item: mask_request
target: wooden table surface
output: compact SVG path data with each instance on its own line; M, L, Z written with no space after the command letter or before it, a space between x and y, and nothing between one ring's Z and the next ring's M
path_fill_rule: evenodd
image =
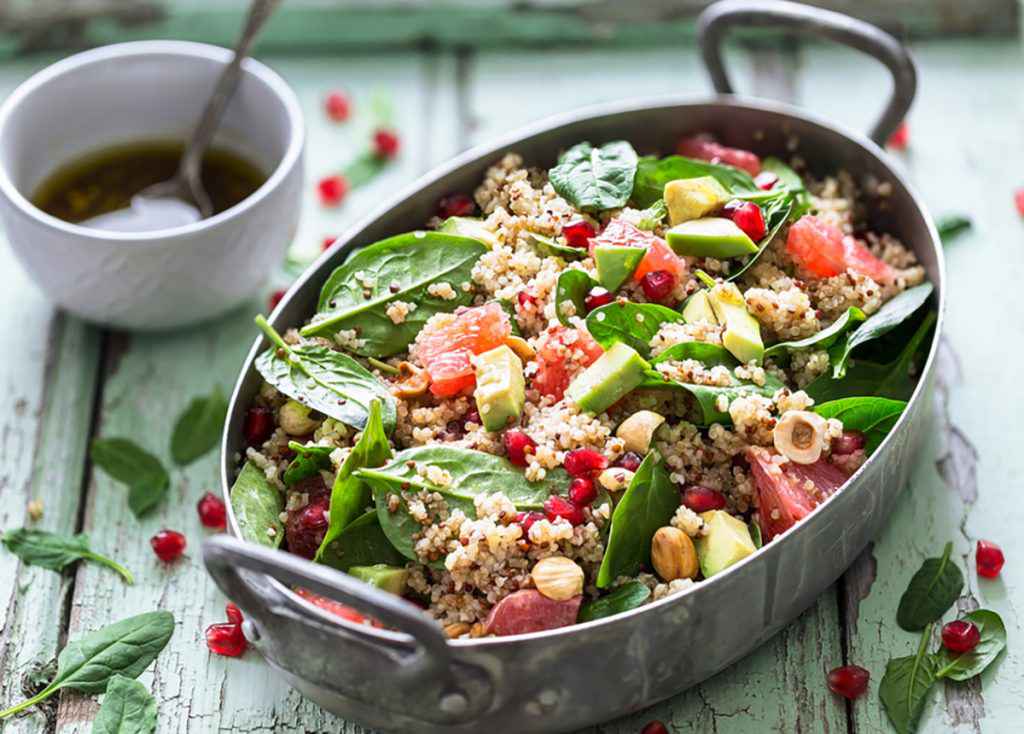
M917 639L894 624L897 601L914 569L951 539L969 582L961 607L989 606L1003 615L1010 633L1009 651L977 683L940 685L925 712L921 732L1019 732L1024 709L1021 608L1024 603L1024 517L1020 498L1024 440L1017 405L1022 389L1011 360L1024 354L1024 312L1018 304L1024 281L1024 221L1013 208L1012 190L1024 184L1024 93L1021 46L1016 40L954 41L928 40L914 45L921 71L920 97L910 117L912 148L898 157L935 215L964 211L976 221L974 230L947 247L949 308L932 429L911 480L882 535L846 575L784 632L717 677L647 711L595 728L602 732L636 732L650 719L662 719L674 732L889 732L876 687L889 656L911 653ZM90 467L85 454L92 436L130 436L170 464L167 444L172 422L189 400L219 384L228 389L256 333L250 319L264 307L264 297L215 323L159 335L112 333L53 310L2 245L0 251L0 385L9 397L0 419L0 529L25 525L29 500L42 499L46 514L38 526L58 532L89 532L97 549L121 560L136 573L134 587L92 564L65 575L21 566L12 555L0 552L0 708L22 698L22 681L34 664L51 659L66 639L131 614L159 608L173 612L178 627L167 649L142 679L159 700L159 732L359 732L361 728L328 715L287 687L252 651L240 660L210 656L202 639L205 625L222 620L224 600L202 568L199 547L206 534L197 521L194 502L207 490L219 491L215 454L174 472L171 499L141 522L128 511L123 488ZM391 192L458 151L527 122L587 103L655 93L708 91L692 45L643 49L428 51L369 55L264 57L297 88L307 114L309 195L295 249L314 253L325 235L336 233ZM840 49L787 45L736 48L731 57L743 92L790 100L861 130L880 109L889 86L882 67ZM366 138L365 115L344 128L327 122L320 111L322 94L345 86L364 107L378 91L388 96L405 146L397 164L334 211L320 209L312 196L313 182L348 159ZM98 704L93 698L64 693L56 710L34 712L0 726L2 733L88 732ZM871 694L849 707L827 691L823 674L846 660L872 671ZM973 570L973 545L979 537L1001 543L1009 560L999 581L979 581ZM185 559L163 566L148 548L148 537L165 526L185 532L191 545ZM0 66L0 90L6 91L51 59L37 57Z

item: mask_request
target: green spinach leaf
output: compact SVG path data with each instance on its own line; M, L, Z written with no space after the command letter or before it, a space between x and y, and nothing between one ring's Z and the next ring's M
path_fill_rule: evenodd
M579 210L592 213L623 207L628 201L633 190L638 161L637 154L629 143L624 141L614 141L595 148L588 142L582 142L572 147L561 156L558 163L549 173L549 179L554 190L563 198Z
M386 357L406 350L428 319L437 313L448 312L471 303L473 294L462 287L463 283L472 283L472 268L488 248L478 240L439 232L415 232L396 236L358 250L329 276L321 291L317 316L300 331L303 336L329 336L341 330L354 330L361 344L354 351L361 356ZM397 325L386 312L397 301L416 305ZM457 296L450 300L430 294L430 285L449 283Z
M835 418L842 421L845 429L859 431L865 435L865 451L869 456L880 444L901 416L907 405L905 401L873 397L852 397L824 403L814 408L814 412L826 418Z
M602 618L625 612L643 605L651 595L650 589L639 581L629 581L616 588L608 594L582 604L576 621L580 623Z
M763 205L763 213L765 220L767 232L758 245L758 251L752 254L742 266L728 278L727 282L737 280L753 266L778 234L784 224L791 218L791 214L794 209L793 199L787 196L779 196Z
M38 566L58 572L79 560L90 561L106 566L121 575L127 583L133 584L133 577L130 571L120 564L91 550L88 536L84 534L67 537L46 531L33 529L20 528L5 532L0 539L4 546L26 564Z
M177 465L184 466L199 458L215 447L222 432L229 404L218 386L209 395L193 399L176 421L172 434L170 448L172 458Z
M296 454L285 471L282 480L287 488L294 484L317 474L322 470L327 470L331 468L330 456L334 449L330 446L316 445L306 445L291 440L287 446Z
M87 634L79 640L69 642L57 657L57 674L48 686L38 694L0 713L0 720L43 701L59 690L66 688L86 693L102 693L113 676L118 675L133 679L142 673L163 649L174 631L174 618L168 611L156 611L142 614L122 620Z
M571 326L569 318L573 316L584 318L587 313L585 302L586 297L590 290L599 285L585 271L573 268L569 268L562 271L557 280L556 289L555 309L558 320L565 326Z
M966 614L964 619L973 623L979 630L981 638L977 646L969 652L962 654L956 654L943 647L939 650L935 678L947 678L959 681L966 681L982 673L1006 647L1007 639L1005 627L1001 617L996 612L984 609L980 609Z
M135 517L141 517L154 508L167 495L170 484L170 477L160 461L130 440L122 438L101 438L93 441L90 451L91 461L112 478L128 486L129 490L128 503Z
M716 179L729 193L738 198L757 200L765 200L779 196L780 192L764 191L758 188L753 179L746 171L728 165L711 163L676 155L659 159L651 156L639 158L632 195L633 202L640 207L649 207L659 200L663 199L664 187L669 181L710 176Z
M585 248L579 248L561 244L551 238L533 233L529 233L529 237L533 246L541 255L549 257L559 257L565 260L578 260L587 256L589 251Z
M596 583L599 588L608 588L618 577L635 575L644 565L650 563L650 551L651 541L657 529L668 524L680 503L679 495L659 457L654 451L644 459L612 514L610 533Z
M284 526L279 517L284 508L283 494L270 484L264 472L251 461L247 461L238 475L230 491L230 499L232 510L240 531L242 538L248 541L275 548L279 547L284 537Z
M789 216L792 220L796 220L812 208L811 198L801 177L791 168L778 158L768 157L762 160L762 171L767 171L778 176L779 182L769 191L776 192L782 186L793 195L793 208Z
M97 715L93 722L92 734L152 734L157 724L157 702L142 683L121 675L114 675L110 680Z
M381 563L393 566L403 566L407 560L391 543L383 531L376 510L372 510L359 516L336 534L326 546L322 545L315 561L345 572L353 566L365 566Z
M269 349L257 357L255 366L265 380L286 395L328 416L360 429L364 427L368 419L370 402L376 398L383 402L385 428L390 432L395 426L397 404L388 387L352 357L320 345L291 346L284 341L261 315L256 321L272 343Z
M926 651L931 629L930 624L923 633L916 655L897 658L889 661L879 689L879 695L888 716L898 734L911 734L915 731L928 694L935 682L935 659Z
M926 559L920 569L915 573L900 600L897 615L897 621L900 627L908 631L916 631L924 628L940 618L956 601L962 591L964 580L960 570L951 559L952 543L947 543L941 557Z
M655 304L642 304L630 302L614 302L591 311L586 318L586 326L592 337L606 350L618 342L625 343L646 358L651 354L650 342L665 322L682 322L683 318L681 314L669 308Z
M967 232L973 227L973 223L971 219L964 215L948 215L941 218L935 223L940 237L944 245L949 243L962 234Z
M793 351L814 347L818 349L827 349L848 331L864 321L866 316L862 310L856 307L850 307L848 310L827 327L809 337L793 341L776 343L765 350L765 357L785 358Z

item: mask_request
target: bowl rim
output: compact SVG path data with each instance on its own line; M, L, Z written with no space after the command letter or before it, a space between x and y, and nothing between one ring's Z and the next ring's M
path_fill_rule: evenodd
M247 57L242 64L244 74L262 82L274 95L283 108L289 124L289 134L283 155L261 186L240 202L212 216L187 225L135 233L101 230L64 221L39 209L14 184L5 166L0 165L0 193L20 215L39 224L89 242L147 244L159 243L169 238L190 237L218 227L241 217L251 209L260 205L283 183L301 159L305 141L305 126L300 104L293 90L278 73L253 57ZM61 77L87 67L129 58L155 57L195 59L226 63L232 58L233 52L220 46L190 41L157 40L117 43L78 53L58 61L37 72L21 83L0 106L0 140L5 133L7 126L24 100Z

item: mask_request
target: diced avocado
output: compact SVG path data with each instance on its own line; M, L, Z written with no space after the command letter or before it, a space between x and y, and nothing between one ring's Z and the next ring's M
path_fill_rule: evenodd
M717 324L718 322L708 297L708 291L701 289L690 296L686 301L682 310L682 314L685 322L690 324L695 323L700 323Z
M712 510L700 514L706 526L705 534L697 538L696 549L702 573L705 578L709 578L755 552L756 549L747 526L743 521L732 516L724 510Z
M494 246L497 242L497 237L495 233L486 227L481 219L475 218L453 216L446 219L442 224L438 231L475 239L490 247Z
M371 585L393 594L400 595L404 592L408 575L408 570L401 567L390 566L386 564L376 564L368 566L352 566L347 571L350 575Z
M708 298L719 324L725 327L722 339L723 346L739 361L745 363L752 361L760 365L765 351L758 321L748 312L744 298L734 283L723 283L717 285L709 291Z
M695 178L674 180L667 183L664 188L663 197L668 210L670 224L674 225L703 217L718 210L732 197L717 180L709 176Z
M757 245L730 219L718 217L711 217L683 222L666 231L666 241L676 254L700 257L710 257L722 259L752 254L758 251Z
M626 246L598 245L594 252L598 282L610 292L615 292L630 278L647 251L646 248Z
M601 413L635 388L642 382L649 365L635 350L621 342L617 342L582 373L575 378L569 386L566 393L582 410L596 414Z
M522 361L508 345L502 345L474 357L476 379L475 397L478 411L485 427L489 432L504 429L510 419L518 418L523 408L525 400L525 385Z

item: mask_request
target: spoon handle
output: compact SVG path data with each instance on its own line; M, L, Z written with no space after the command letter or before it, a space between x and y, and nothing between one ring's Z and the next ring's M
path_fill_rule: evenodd
M218 127L225 109L235 90L241 77L241 64L247 56L254 41L265 23L279 5L281 0L253 0L250 6L243 31L235 47L233 58L224 69L196 127L188 143L179 168L179 176L185 180L198 180L202 158Z

